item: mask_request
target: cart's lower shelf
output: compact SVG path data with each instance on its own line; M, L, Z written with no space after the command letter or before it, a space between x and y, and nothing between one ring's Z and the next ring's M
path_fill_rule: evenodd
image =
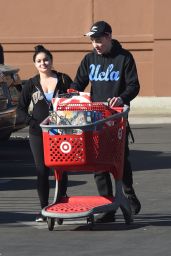
M70 197L62 197L60 201L61 202L55 203L57 204L50 205L47 207L46 208L46 213L56 213L61 214L76 213L87 212L96 207L103 205L107 205L113 203L115 199L114 197L95 196L72 196Z

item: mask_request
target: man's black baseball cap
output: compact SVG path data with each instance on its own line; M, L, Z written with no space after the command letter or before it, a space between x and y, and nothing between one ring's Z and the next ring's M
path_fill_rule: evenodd
M110 34L112 33L112 29L110 25L107 22L103 21L99 21L95 23L94 23L91 28L89 32L84 35L84 36L95 37L100 37L105 35Z

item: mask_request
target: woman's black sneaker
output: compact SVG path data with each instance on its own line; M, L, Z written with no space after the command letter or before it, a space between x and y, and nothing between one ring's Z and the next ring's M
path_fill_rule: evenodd
M47 221L47 217L43 216L40 212L36 217L35 221L38 222L46 222Z

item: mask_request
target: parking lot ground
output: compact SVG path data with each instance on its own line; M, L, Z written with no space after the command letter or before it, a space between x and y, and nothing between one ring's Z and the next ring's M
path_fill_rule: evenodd
M115 255L120 256L133 256L137 255L142 256L160 256L158 255L170 256L171 246L170 240L171 234L171 128L171 124L141 124L132 126L135 138L135 143L130 145L131 153L131 159L134 172L134 187L139 198L142 204L142 209L138 216L134 216L134 223L130 225L125 224L120 209L116 215L116 222L111 224L96 225L92 231L88 228L85 220L73 220L65 221L62 226L56 225L54 231L50 232L47 227L47 223L35 223L35 215L39 210L39 204L36 189L36 179L34 165L28 142L27 134L27 130L21 132L13 135L9 142L0 144L0 256L26 256L30 255L43 256L48 255L71 256L88 255L111 256ZM88 195L97 194L93 176L91 174L77 175L69 175L68 195ZM54 181L51 175L50 180L51 188L50 197L52 201L54 191Z

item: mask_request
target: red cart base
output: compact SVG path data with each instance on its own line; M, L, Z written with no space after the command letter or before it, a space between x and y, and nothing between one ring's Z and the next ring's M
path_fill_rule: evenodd
M47 206L45 211L47 216L49 212L51 217L54 213L54 216L59 217L61 213L62 215L62 217L67 217L69 218L76 214L78 218L80 212L81 217L85 212L85 214L95 208L103 205L107 205L113 203L115 199L114 197L93 196L73 196L69 197L63 197L58 203L51 205Z

